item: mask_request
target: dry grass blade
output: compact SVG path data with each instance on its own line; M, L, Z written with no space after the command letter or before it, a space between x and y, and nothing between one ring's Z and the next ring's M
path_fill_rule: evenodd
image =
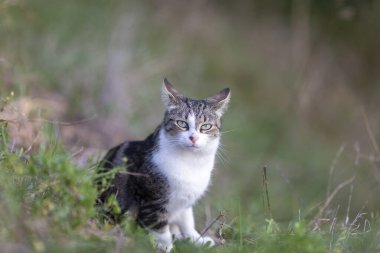
M353 190L354 186L352 184L350 187L350 193L348 201L347 209L346 214L345 225L347 225L349 221L349 216L351 205L352 198L353 192Z
M225 240L223 236L223 231L225 223L225 221L224 217L225 216L221 217L221 220L219 228L217 230L217 236L221 244L223 245L225 244Z
M339 149L331 165L329 172L329 176L328 181L326 198L330 195L331 187L331 179L337 163L343 152L345 148L345 145L342 145Z
M222 219L224 219L225 215L224 212L220 212L219 214L207 227L201 232L200 237L203 237L214 224L218 221Z
M325 201L324 205L320 208L318 213L310 223L309 225L313 225L318 226L320 218L321 218L323 214L330 204L331 202L338 192L346 186L350 184L355 180L355 176L352 176L352 177L338 185L334 190L327 198Z
M264 166L263 169L263 188L265 193L265 197L266 201L268 214L270 219L272 219L271 205L270 204L268 188L267 173L267 166ZM263 205L264 203L264 198L263 200Z
M77 125L89 122L90 121L92 121L97 118L97 114L93 114L91 117L82 119L76 121L68 122L62 121L58 121L42 118L29 118L26 120L33 122L38 122L49 123L55 125L66 126L70 126Z

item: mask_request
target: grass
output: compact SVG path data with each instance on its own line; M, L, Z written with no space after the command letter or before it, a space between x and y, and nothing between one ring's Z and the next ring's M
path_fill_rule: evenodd
M8 121L1 121L0 162L0 228L0 252L16 252L20 251L33 252L152 252L153 248L152 238L129 218L124 219L120 224L115 226L103 221L94 207L96 188L94 181L96 175L94 167L75 165L70 154L66 151L54 133L54 125L46 124L42 133L46 138L35 153L29 153L22 149L12 147L7 132ZM377 252L380 248L379 216L375 214L358 213L354 220L343 220L336 216L336 210L329 214L324 210L316 216L317 220L300 216L288 222L279 222L272 218L270 202L270 182L265 169L263 177L264 207L261 215L255 217L249 214L250 210L243 210L241 200L231 200L224 213L219 215L206 227L206 232L214 234L223 244L213 248L197 247L188 242L176 242L175 252Z
M196 0L184 5L177 1L145 2L131 0L91 1L70 0L58 2L42 0L8 0L0 2L0 109L7 105L14 109L12 117L0 111L1 126L0 197L0 252L36 251L52 252L121 251L147 252L152 250L151 238L129 220L118 226L102 225L93 204L96 193L92 182L94 178L92 165L98 159L96 154L126 139L142 139L155 128L162 119L163 107L160 101L160 83L166 75L184 95L197 98L209 96L227 86L232 89L232 100L223 122L222 149L209 192L196 208L197 229L201 231L223 212L224 218L216 221L207 232L225 238L225 245L203 251L238 252L379 252L379 137L380 123L378 115L380 97L379 76L380 57L377 43L380 33L373 32L378 26L380 4L374 1L359 3L327 1L285 1L279 5L273 1L204 2ZM199 249L186 242L177 242L178 252L193 252ZM262 167L267 164L266 183L263 187Z

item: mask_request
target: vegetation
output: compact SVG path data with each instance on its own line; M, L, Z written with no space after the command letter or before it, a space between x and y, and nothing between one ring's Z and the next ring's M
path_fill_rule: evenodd
M82 168L72 162L72 155L66 152L63 146L53 134L54 127L50 124L46 124L43 133L46 137L36 153L30 154L22 149L14 149L10 142L7 131L8 121L1 121L1 137L0 178L2 183L0 190L0 210L1 224L0 249L4 252L17 252L21 251L34 252L104 252L132 250L136 252L148 252L153 250L153 244L148 234L138 227L129 216L118 225L110 224L100 211L96 211L94 205L97 194L95 182L98 177L95 166ZM249 212L226 205L228 214L222 213L209 223L203 232L213 233L221 244L213 249L197 247L187 242L176 242L176 252L321 252L373 252L379 250L379 217L375 214L358 213L352 222L347 215L345 222L336 217L338 210L322 219L323 210L312 220L301 217L286 224L281 224L272 218L265 167L263 179L263 189L267 219L263 217L255 217ZM111 206L117 207L114 201Z
M380 77L379 32L380 4L376 1L241 1L194 1L184 4L179 1L101 1L43 1L6 0L0 3L0 252L152 252L152 239L128 217L118 225L111 225L94 206L96 195L96 164L104 151L126 139L143 139L162 119L163 106L160 101L160 83L165 75L181 91L194 97L206 97L229 85L232 91L231 105L224 119L223 141L210 193L196 206L197 228L219 239L222 245L212 248L198 248L187 242L177 242L175 249L179 252L377 252L380 248L380 204L379 135ZM118 209L112 201L109 207Z

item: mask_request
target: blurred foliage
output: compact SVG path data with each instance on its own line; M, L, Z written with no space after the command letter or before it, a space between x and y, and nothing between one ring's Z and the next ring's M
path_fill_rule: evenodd
M16 235L24 226L36 230L49 217L48 222L57 226L57 232L52 234L52 240L64 230L77 231L66 235L54 249L79 233L78 248L96 249L91 241L103 241L106 231L95 230L102 235L87 238L82 229L94 214L90 201L94 196L89 174L79 167L89 168L87 155L95 149L105 150L125 139L144 139L161 121L164 108L160 100L160 83L165 76L185 95L198 98L209 96L228 85L232 90L231 105L224 118L222 145L210 193L197 207L198 220L209 220L205 207L215 214L224 209L230 221L239 220L246 225L244 231L237 230L238 224L232 222L231 238L234 243L226 246L226 251L243 251L245 246L266 252L283 250L298 252L297 244L327 251L332 244L333 252L348 252L366 246L371 249L378 247L374 240L376 229L368 233L347 232L346 216L352 222L358 214L366 213L359 223L362 227L366 219L376 224L380 205L377 199L380 192L379 110L380 98L379 1L334 0L234 1L139 1L103 0L87 1L5 0L0 2L0 121L8 124L10 142L3 140L1 154L2 192L0 204L11 210L9 219L0 211L0 219L7 223L0 232L15 241L22 240ZM327 227L316 236L308 231L298 236L288 227L298 216L301 228L312 219L334 189L355 174L354 183L338 191L323 214L331 227L335 216L343 224L333 236ZM267 235L260 224L267 219L263 205L262 167L268 166L268 183L273 219L281 228ZM23 205L38 221L30 225L25 225L20 217L25 217ZM152 247L141 232L142 252ZM115 247L113 236L104 246L99 252ZM179 243L180 251L195 250L191 245ZM3 119L3 110L15 113L17 117ZM14 185L8 176L26 179ZM14 135L32 136L28 142ZM30 108L34 100L32 114L22 108ZM21 106L19 101L28 101L27 106ZM246 235L254 244L243 241ZM40 122L51 122L48 127ZM30 236L41 233L35 230ZM274 241L285 242L272 245Z
M134 248L125 236L125 232L134 233L134 240L140 249L133 252L145 252L152 247L143 232L132 225L133 221L126 221L120 226L115 227L104 221L103 216L98 216L94 206L97 193L95 182L94 168L79 168L70 161L71 156L64 151L61 145L53 135L48 133L52 130L50 125L46 133L49 137L36 154L31 155L21 150L10 150L6 128L7 124L1 121L0 166L0 178L1 182L0 191L0 252L105 252L121 247Z

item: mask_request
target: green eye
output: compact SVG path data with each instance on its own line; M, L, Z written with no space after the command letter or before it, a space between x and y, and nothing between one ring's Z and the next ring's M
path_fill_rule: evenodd
M210 124L204 124L201 126L201 130L210 130L212 127L212 125Z
M181 120L177 120L176 122L179 127L185 129L189 128L188 127L188 126L187 122Z

